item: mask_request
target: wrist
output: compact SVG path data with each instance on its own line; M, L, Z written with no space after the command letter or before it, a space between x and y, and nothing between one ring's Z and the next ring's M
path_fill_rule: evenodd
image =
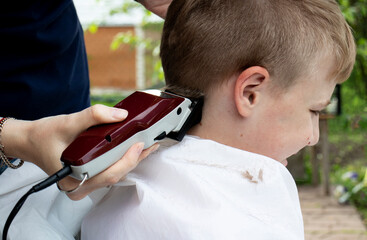
M7 154L5 154L5 147L7 144L7 140L4 141L4 138L3 136L6 135L7 130L5 130L7 124L15 119L11 118L5 117L1 117L0 120L0 152L1 150L2 154L8 156L6 157L11 157ZM8 138L6 137L5 137L6 140Z
M8 154L5 154L5 148L4 143L5 141L7 145L8 142L6 140L4 141L4 133L8 131L4 131L5 125L5 124L14 120L13 118L0 118L0 156L1 168L1 172L3 172L6 168L6 166L12 168L12 169L16 169L22 166L24 162L23 160L19 160L18 164L13 164L14 160L11 158L10 158ZM4 164L6 165L4 169ZM5 138L6 139L8 137L5 137ZM6 135L8 134L5 133L5 134Z
M3 126L2 130L0 134L0 142L4 147L3 151L7 157L23 158L22 157L22 153L21 155L22 149L26 144L27 130L27 126L26 121L17 120L12 118L6 121Z

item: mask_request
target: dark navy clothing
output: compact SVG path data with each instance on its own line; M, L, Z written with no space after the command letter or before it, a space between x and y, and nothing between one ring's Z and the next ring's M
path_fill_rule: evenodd
M82 110L90 105L89 92L89 80L87 60L82 29L72 0L15 0L4 2L0 8L0 116L6 116L31 120L47 116L74 112Z

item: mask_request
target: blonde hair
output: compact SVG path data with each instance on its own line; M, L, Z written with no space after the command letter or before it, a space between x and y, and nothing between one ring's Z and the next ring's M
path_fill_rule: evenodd
M167 88L175 92L189 97L193 97L204 94L214 86L221 83L230 77L251 66L264 66L277 80L276 85L283 89L293 85L297 78L310 71L311 62L316 60L321 51L331 57L335 64L334 76L337 82L342 82L348 78L354 65L356 51L353 35L341 12L337 3L333 0L174 0L168 10L164 26L161 44L161 57L166 79Z

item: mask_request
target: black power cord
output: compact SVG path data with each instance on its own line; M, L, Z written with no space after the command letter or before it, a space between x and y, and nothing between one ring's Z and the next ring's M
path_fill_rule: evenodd
M69 175L72 171L70 166L64 166L64 168L63 168L54 174L50 176L43 181L39 183L34 186L24 195L22 197L17 203L9 215L6 222L4 226L2 238L2 240L7 240L7 236L9 228L13 220L26 200L31 194L42 190L50 186L60 180Z

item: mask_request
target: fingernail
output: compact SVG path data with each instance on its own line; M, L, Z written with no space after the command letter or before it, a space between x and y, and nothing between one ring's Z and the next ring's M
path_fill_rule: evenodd
M139 156L141 154L144 148L144 144L145 143L141 142L136 145L138 145L136 149L136 152Z
M126 110L122 109L114 108L116 109L114 109L112 114L113 118L121 120L121 119L125 119L127 117L128 113Z

